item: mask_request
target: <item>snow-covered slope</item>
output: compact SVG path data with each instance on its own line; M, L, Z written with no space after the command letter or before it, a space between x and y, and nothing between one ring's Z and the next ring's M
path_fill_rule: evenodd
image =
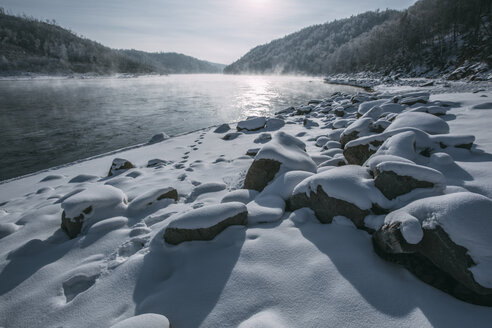
M325 188L323 176L335 177L337 168L328 164L346 160L341 151L333 151L344 128L354 122L358 107L350 102L351 96L338 94L312 106L308 114L298 115L293 111L278 115L286 124L268 125L257 131L243 130L232 140L211 128L114 154L8 181L0 185L0 327L108 327L120 323L118 327L152 327L169 322L174 327L340 327L491 327L492 308L465 303L421 281L402 267L383 260L374 252L369 232L357 229L346 217L335 216L331 224L321 224L312 209L304 208L291 212L288 203L289 195L296 190L313 191L305 186L318 179ZM382 156L377 163L368 161L364 167L397 167L417 178L429 176L440 185L429 193L398 196L391 202L378 193L381 204L402 207L417 198L432 196L436 193L474 192L492 199L492 108L483 104L490 103L491 91L474 93L432 95L428 106L453 105L440 120L432 119L441 128L446 122L452 134L473 134L476 138L472 149L448 147L432 152L428 158L419 154L391 153L392 145L401 145L411 139L388 137L374 156ZM275 135L281 131L306 144L306 154L285 153L289 160L309 161L307 172L279 170L273 181L260 193L242 190L245 175L255 158L245 155L250 148L277 149ZM187 241L174 246L166 243L163 237L170 222L177 228L204 228L242 212L246 207L249 213L247 225L230 225L210 241ZM409 115L413 132L416 147L434 145L449 140L441 136L414 132L424 115ZM80 235L71 240L60 227L63 210L69 218L84 214ZM114 157L126 159L136 167L107 178ZM366 226L376 230L384 223L385 215L366 216ZM366 210L372 197L353 194L353 202ZM350 188L334 178L340 184L336 190L326 191L330 195L350 195ZM377 95L389 102L404 98L397 93ZM375 188L372 178L365 175L356 182ZM481 256L491 256L490 242L478 251ZM208 216L201 222L196 210L204 206ZM213 209L223 200L232 211ZM329 110L340 107L345 113L342 119ZM179 199L160 197L175 189ZM124 320L147 312L166 316L138 316L128 321ZM262 133L271 133L273 138L257 138ZM312 163L317 163L317 175L313 175ZM423 104L419 103L403 110L411 110ZM474 272L483 278L488 272ZM422 174L421 165L430 168ZM207 217L217 212L221 217ZM446 181L445 191L440 173Z

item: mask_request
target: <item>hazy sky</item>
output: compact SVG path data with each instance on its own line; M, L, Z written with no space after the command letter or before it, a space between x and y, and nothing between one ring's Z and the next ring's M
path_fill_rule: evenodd
M178 52L214 62L228 64L239 58L253 47L294 32L304 27L346 17L369 10L390 8L403 9L416 2L415 0L234 0L0 0L0 6L15 14L23 13L41 19L55 19L58 24L88 38L114 48L131 48L148 51Z

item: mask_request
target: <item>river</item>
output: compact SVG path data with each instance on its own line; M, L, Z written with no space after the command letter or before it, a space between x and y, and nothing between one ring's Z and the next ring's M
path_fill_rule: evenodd
M337 91L356 92L357 88L324 84L321 78L292 76L245 76L200 74L196 75L180 75L131 77L18 79L0 80L0 181L129 146L147 142L155 133L164 132L171 136L226 122L234 122L250 116L271 115L276 111L290 106L304 104L309 100L326 97Z

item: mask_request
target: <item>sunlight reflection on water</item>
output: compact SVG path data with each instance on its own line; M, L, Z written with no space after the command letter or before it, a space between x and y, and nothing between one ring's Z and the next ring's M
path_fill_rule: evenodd
M12 81L0 80L0 180L20 175L147 141L154 134L161 132L173 135L227 122L234 122L250 116L269 115L288 106L304 104L310 99L327 97L336 91L357 92L355 88L323 84L322 78L304 77L265 76L197 75L171 75L133 78L55 79L16 80Z

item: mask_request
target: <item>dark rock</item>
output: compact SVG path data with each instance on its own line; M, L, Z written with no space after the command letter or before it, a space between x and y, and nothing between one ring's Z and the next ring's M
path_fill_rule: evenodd
M168 135L163 132L162 132L155 135L149 140L148 144L153 144L158 143L170 138Z
M252 149L248 149L246 153L246 155L251 156L257 156L255 155L259 152L260 148L250 148Z
M164 199L172 199L176 201L178 201L178 193L176 189L173 189L161 195L157 198L157 201Z
M171 227L166 228L164 235L164 238L167 243L174 245L176 245L186 241L201 240L212 240L220 233L228 227L232 225L246 225L247 223L248 212L246 211L226 219L212 226L204 228L188 229L179 228Z
M343 117L345 115L345 111L344 111L343 107L338 107L336 108L335 108L333 112L334 112L334 114L338 117Z
M289 208L292 210L296 210L305 207L311 208L315 213L319 221L323 223L331 223L334 216L340 215L349 218L354 223L356 227L361 229L365 228L364 219L370 212L369 210L362 210L355 205L349 202L328 196L324 191L321 186L318 186L316 194L312 191L308 197L305 193L296 194L291 197L289 201Z
M374 147L378 147L382 145L383 141L374 140L367 144L361 144L350 147L346 147L343 152L343 154L349 164L361 165L372 155L377 152Z
M233 140L237 138L238 136L242 134L243 133L237 132L230 132L232 133L228 133L221 139L226 140Z
M386 171L380 172L375 168L375 178L374 182L376 187L381 191L386 198L391 200L397 197L408 193L415 189L420 188L433 188L435 184L425 181L421 181L417 180L412 177L408 176L401 176L392 171Z
M249 189L253 190L262 191L265 187L275 176L279 170L281 163L277 161L269 159L260 159L254 161L250 167L247 173L244 183L243 189Z
M119 158L115 158L112 163L111 167L108 174L108 177L111 176L118 174L129 169L134 168L133 164L127 160Z
M85 216L86 215L90 214L92 211L92 206L90 206L83 210L81 214L73 218L67 218L64 210L62 213L61 228L64 230L71 239L75 238L81 231L84 222Z
M400 231L400 222L394 223L385 225L373 234L373 243L376 253L384 259L401 264L408 270L425 282L464 301L479 305L492 306L492 289L483 287L475 282L473 275L468 269L476 264L468 254L467 249L454 243L439 225L432 229L423 229L423 238L418 244L414 245L406 242Z
M342 133L340 140L341 148L343 149L347 143L353 140L356 140L359 136L359 131L352 131L352 132L348 134L344 134Z
M224 133L230 130L230 126L227 124L223 124L221 125L214 130L214 133Z

